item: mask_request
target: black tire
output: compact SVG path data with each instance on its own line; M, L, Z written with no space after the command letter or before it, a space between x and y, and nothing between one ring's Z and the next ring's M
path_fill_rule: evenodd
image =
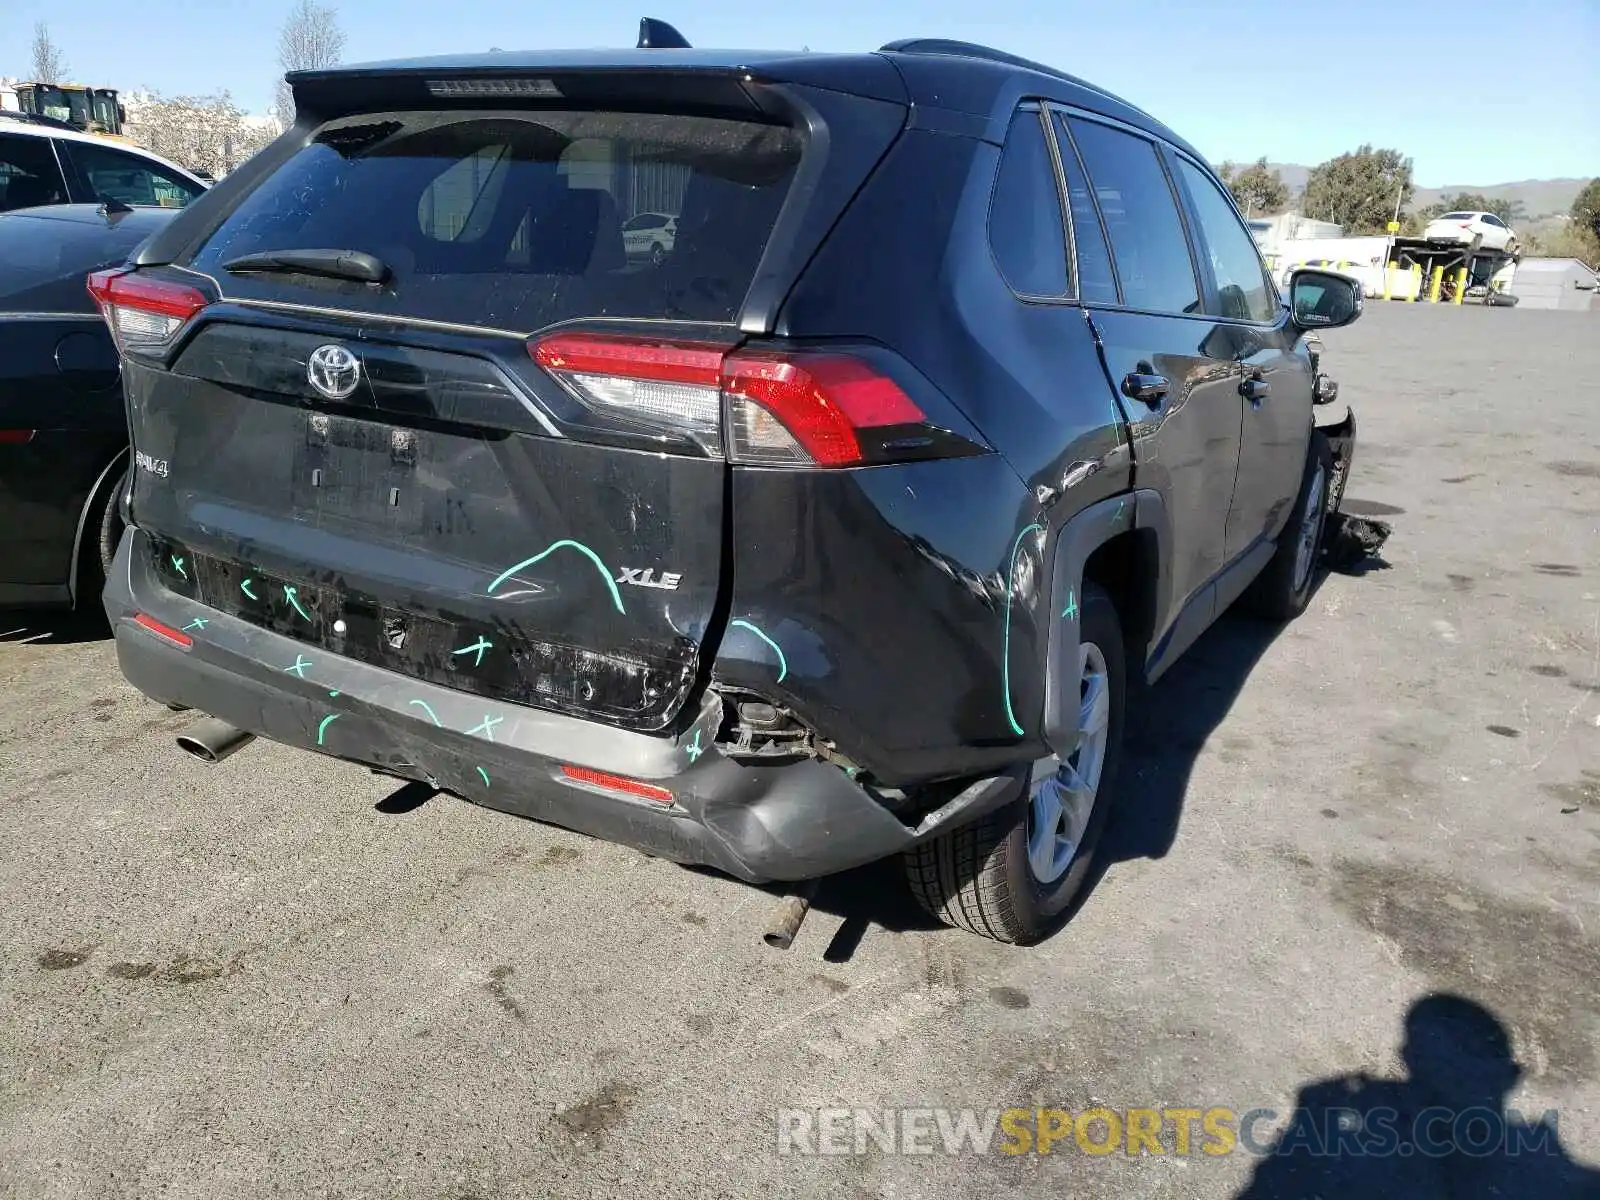
M657 243L652 246L650 254L650 262L652 266L659 267L664 263L666 256L664 245Z
M1318 578L1327 514L1327 504L1333 477L1332 450L1325 435L1313 428L1296 504L1278 538L1275 554L1242 597L1245 609L1266 620L1287 621L1300 615L1307 607ZM1303 528L1308 519L1313 522L1309 567L1300 580L1295 577Z
M77 590L74 599L76 609L80 611L99 611L104 583L125 527L121 514L119 500L127 485L127 472L123 471L115 474L90 501L91 506L86 519L81 542Z
M910 889L923 908L941 922L1008 944L1029 944L1045 937L1061 924L1092 870L1096 850L1111 813L1122 740L1126 687L1125 656L1120 621L1110 595L1093 583L1083 585L1080 641L1098 647L1105 661L1109 711L1104 759L1088 823L1065 873L1048 883L1041 883L1030 866L1028 852L1030 795L1026 794L990 815L914 847L903 856ZM1020 772L1027 781L1031 768Z

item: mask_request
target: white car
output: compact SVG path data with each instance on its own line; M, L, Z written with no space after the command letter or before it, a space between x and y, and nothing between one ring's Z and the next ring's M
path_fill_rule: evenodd
M1517 243L1514 231L1493 213L1474 211L1462 211L1443 214L1429 223L1424 232L1424 238L1430 241L1468 243L1481 236L1480 247L1485 250L1498 250L1510 253L1515 251Z
M677 216L659 213L648 212L637 214L623 224L623 236L625 251L630 258L645 258L654 263L660 263L674 248Z
M130 144L79 132L63 123L9 111L0 116L0 211L60 203L92 203L110 200L134 206L182 208L204 193L207 185L184 168Z

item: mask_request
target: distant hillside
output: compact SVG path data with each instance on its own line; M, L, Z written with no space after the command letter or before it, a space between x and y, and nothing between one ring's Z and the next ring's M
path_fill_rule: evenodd
M1434 188L1417 188L1410 203L1411 210L1416 210L1439 201L1443 196L1467 192L1481 194L1492 200L1503 199L1521 203L1530 221L1557 214L1565 215L1588 180L1571 178L1534 180L1488 185L1465 184ZM1294 195L1303 191L1309 172L1309 167L1290 163L1269 163L1269 168L1277 171Z

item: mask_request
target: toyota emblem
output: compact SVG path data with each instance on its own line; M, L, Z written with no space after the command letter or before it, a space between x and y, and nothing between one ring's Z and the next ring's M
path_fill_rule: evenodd
M326 398L341 400L351 395L357 387L360 376L360 361L345 347L333 343L319 347L311 353L307 366L307 377L312 386Z

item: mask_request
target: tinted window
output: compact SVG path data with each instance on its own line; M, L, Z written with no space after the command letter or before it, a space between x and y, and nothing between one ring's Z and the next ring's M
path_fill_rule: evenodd
M1471 220L1476 214L1465 212L1451 212L1434 219L1439 220Z
M1094 188L1109 236L1126 306L1160 312L1191 313L1199 310L1198 290L1181 221L1169 185L1152 143L1096 123L1070 119L1069 125Z
M1100 219L1084 173L1066 134L1063 119L1056 113L1058 139L1066 174L1074 249L1078 272L1079 298L1092 303L1116 304L1118 300L1115 278Z
M0 217L0 311L59 312L94 312L94 305L85 288L85 277L94 270L124 262L138 244L151 234L152 228L147 222L85 223L17 213Z
M9 135L0 135L0 211L33 206L66 202L69 197L49 138Z
M1230 201L1207 175L1185 160L1178 158L1178 167L1193 200L1204 246L1215 278L1219 301L1218 315L1232 319L1266 322L1275 320L1279 307L1275 292L1263 268L1256 244L1245 228Z
M1506 227L1502 221L1494 215L1486 213L1482 215L1482 220L1486 223L1492 226L1502 228Z
M667 218L658 214L645 214L636 217L626 223L624 227L626 231L637 231L661 228L667 224Z
M735 316L754 276L800 156L800 138L788 128L693 116L602 112L476 113L407 112L346 118L324 125L309 143L243 201L196 254L193 265L222 279L230 296L282 298L523 331L579 316L653 317L726 322ZM351 248L377 256L391 271L383 289L307 276L228 274L222 266L241 255L284 248ZM660 262L629 262L622 225L644 211L676 217L675 244Z
M61 143L98 198L115 200L129 205L183 208L201 194L201 189L149 160L108 147L75 141Z
M1066 251L1055 171L1037 112L1018 111L1013 117L1001 158L992 198L989 220L990 245L997 265L1012 290L1024 296L1062 296L1067 290Z

